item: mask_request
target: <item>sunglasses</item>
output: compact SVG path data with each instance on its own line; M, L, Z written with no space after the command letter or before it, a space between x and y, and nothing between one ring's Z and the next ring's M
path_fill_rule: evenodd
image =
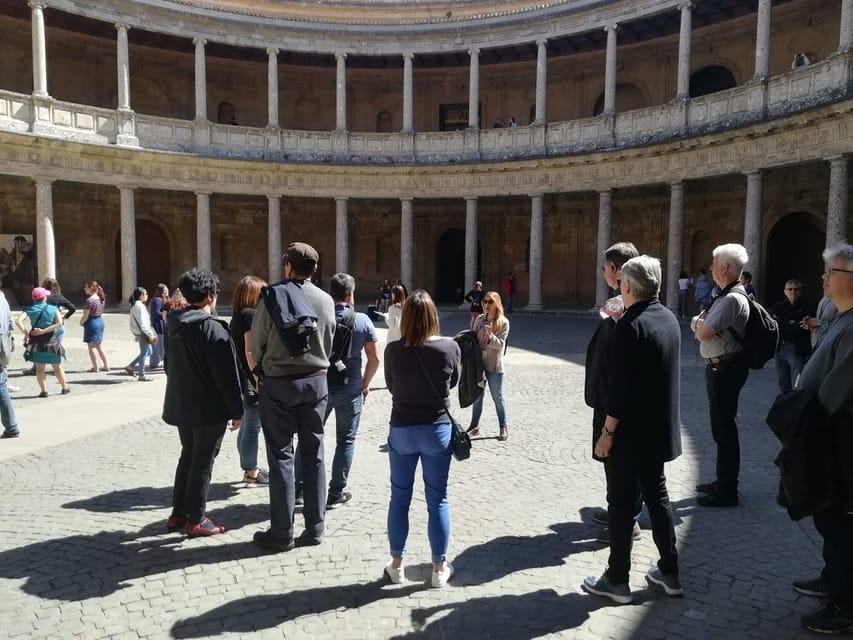
M786 291L798 291L802 290L798 287L796 288L785 288Z
M494 300L490 299L483 299L482 302L482 304L494 304Z

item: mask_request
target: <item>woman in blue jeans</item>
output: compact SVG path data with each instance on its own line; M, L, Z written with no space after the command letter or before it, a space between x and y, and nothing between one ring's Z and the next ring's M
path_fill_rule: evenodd
M507 441L508 432L505 405L502 388L503 384L503 357L509 332L509 322L504 313L500 295L494 291L487 291L482 297L483 313L475 319L472 328L477 334L482 350L484 370L486 379L496 410L499 428L498 440ZM483 395L481 394L473 404L471 424L468 430L469 435L476 437L479 433L479 422L483 408Z
M391 482L391 497L388 513L388 531L391 561L384 569L384 577L392 583L404 582L403 561L409 527L408 516L417 465L421 461L428 512L428 533L433 563L432 586L438 588L445 586L453 573L453 567L446 559L450 533L450 518L447 494L447 483L451 458L451 428L447 411L450 389L458 383L461 350L455 341L440 336L436 307L428 293L418 289L403 302L401 321L401 339L390 343L385 349L384 366L386 383L392 397L392 408L388 441Z

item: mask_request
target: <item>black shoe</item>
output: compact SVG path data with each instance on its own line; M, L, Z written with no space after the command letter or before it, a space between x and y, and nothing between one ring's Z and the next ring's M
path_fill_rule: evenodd
M295 539L295 545L300 547L311 546L316 546L322 544L323 532L316 534L310 533L307 529Z
M303 506L304 504L304 499L302 495L303 494L296 494L295 499L295 505L298 506Z
M326 509L329 510L336 508L349 502L352 498L352 494L345 491L337 495L329 494L326 505Z
M596 508L593 512L591 518L593 521L599 524L606 525L609 523L609 517L607 509L603 508Z
M792 584L794 590L799 593L807 596L823 598L828 596L828 586L824 580L820 577L816 578L803 580L795 580Z
M66 387L61 389L61 395L67 395L71 393L71 389L68 387Z
M739 502L737 493L730 494L728 493L722 493L717 491L709 494L698 497L696 501L698 505L706 507L729 507L738 506Z
M17 428L14 431L10 430L5 430L0 434L0 438L7 439L20 437L20 432Z
M804 615L801 620L802 626L809 630L820 633L836 635L853 631L853 612L843 609L833 604L827 604L826 606L810 614Z
M605 527L599 531L596 536L595 540L602 543L609 544L610 542L609 527ZM641 530L637 522L635 521L633 526L632 535L634 541L641 539Z
M293 538L287 541L282 541L278 538L269 530L256 532L253 537L253 543L258 546L270 552L284 552L292 550L295 546L295 542Z
M695 488L698 493L711 494L716 492L718 487L718 483L716 480L708 483L703 483L697 484Z

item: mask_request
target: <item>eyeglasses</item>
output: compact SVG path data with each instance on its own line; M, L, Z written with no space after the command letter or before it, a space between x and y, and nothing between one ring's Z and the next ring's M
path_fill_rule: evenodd
M494 300L490 299L483 299L482 302L482 304L494 304Z
M802 289L799 287L794 288L792 287L786 287L785 290L788 291L799 291Z
M831 268L827 268L823 275L826 276L830 275L835 272L842 273L853 274L853 270L837 268L829 267Z

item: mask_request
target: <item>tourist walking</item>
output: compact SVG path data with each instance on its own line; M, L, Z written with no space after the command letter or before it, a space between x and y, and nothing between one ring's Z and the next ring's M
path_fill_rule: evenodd
M124 368L129 375L136 375L138 381L152 381L153 379L145 374L145 364L152 351L152 345L158 338L151 325L149 313L146 304L148 297L147 289L137 286L133 291L130 300L131 305L129 322L130 330L136 340L140 354Z
M62 317L58 308L47 304L46 300L50 293L46 288L37 287L32 290L33 304L25 309L16 320L16 325L25 337L31 344L27 350L31 362L36 364L36 378L40 389L39 398L47 398L45 364L51 364L54 373L61 387L61 394L66 395L72 392L67 385L65 373L61 363L62 355L62 348L56 339L55 332L62 327ZM25 319L29 322L31 329L27 330L23 323Z
M506 441L508 437L508 430L505 405L503 394L503 357L508 338L510 324L504 313L501 297L496 291L486 291L481 301L484 312L475 319L472 328L477 335L478 341L482 348L483 365L485 376L496 410L499 429L498 441ZM479 423L483 408L483 394L479 394L473 404L471 422L468 432L472 437L480 434Z
M98 371L98 356L101 362L101 371L110 371L102 345L105 326L102 316L105 306L105 291L97 281L92 280L84 284L84 288L87 298L83 306L83 315L79 323L84 328L83 341L87 346L92 367L87 371L92 372Z
M7 385L7 368L9 364L12 350L12 335L14 328L11 310L2 289L0 289L0 423L3 427L3 431L0 435L3 439L19 437L20 432L15 413Z
M387 313L381 314L386 322L388 329L386 336L386 344L400 339L400 323L402 311L402 304L409 295L404 284L397 284L392 287L391 292L391 301Z
M154 295L149 304L150 320L151 326L157 337L156 342L152 345L152 349L149 364L150 369L156 369L160 367L165 354L165 345L167 302L169 297L169 290L167 285L161 283L158 284Z

